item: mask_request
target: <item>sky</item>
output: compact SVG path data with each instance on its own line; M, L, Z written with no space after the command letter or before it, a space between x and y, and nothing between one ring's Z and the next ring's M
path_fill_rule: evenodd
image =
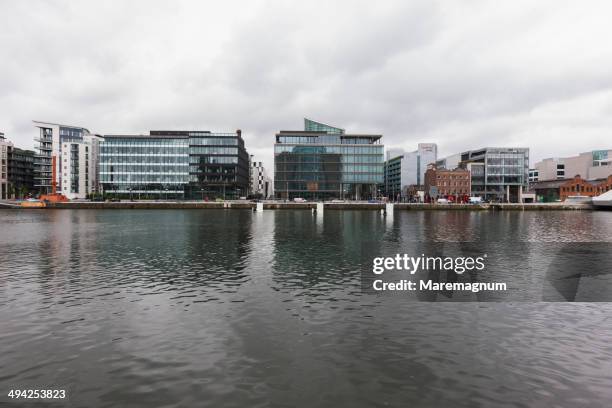
M304 116L345 129L349 132L382 134L385 146L413 151L419 142L437 142L440 157L479 147L530 147L532 165L542 158L568 156L591 150L612 148L612 31L610 2L520 1L269 1L24 1L0 0L0 131L18 146L32 149L37 132L32 119L85 127L97 134L146 134L152 129L231 131L241 129L248 150L272 172L274 135L280 130L302 130Z

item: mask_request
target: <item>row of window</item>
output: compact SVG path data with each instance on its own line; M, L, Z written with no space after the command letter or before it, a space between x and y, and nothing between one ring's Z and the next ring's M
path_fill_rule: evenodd
M329 163L276 163L275 167L277 172L319 172L323 173L328 172L365 172L380 173L382 176L383 168L381 164L351 164Z
M108 138L103 141L100 145L101 147L116 146L138 147L141 146L145 147L154 146L158 147L171 146L188 146L188 138L162 138L148 137L146 138L131 138L114 139Z
M487 165L492 166L490 165L495 165L518 166L522 166L526 163L523 157L518 158L514 157L496 158L487 157Z
M511 184L520 185L524 184L524 178L521 176L488 176L486 179L486 184L495 184L504 185ZM485 184L485 178L483 177L472 177L472 184L476 185L477 184Z
M274 148L276 154L286 153L305 154L379 154L381 157L381 163L383 160L384 146L380 145L380 146L373 145L365 146L307 146L282 145L276 144Z
M235 137L225 137L221 138L207 137L189 137L189 145L215 146L238 146L238 139Z
M378 155L361 154L355 155L306 155L300 154L298 155L293 154L289 155L279 155L275 157L275 163L326 163L324 164L332 163L348 163L352 164L367 163L380 163L382 166L383 157Z
M101 156L99 162L103 165L115 165L126 164L143 165L152 164L156 165L161 164L169 164L184 165L189 162L188 156L164 155L154 156L132 155L134 156L122 155L113 155L111 156Z
M207 147L193 146L189 148L189 154L217 154L234 155L238 155L238 148L226 147Z
M206 176L198 175L189 175L189 182L194 183L233 183L237 181L235 176L229 175L221 175L215 176L217 175L209 176L211 175Z
M381 174L365 173L288 173L277 173L275 176L275 181L286 183L296 181L328 181L332 180L338 182L342 181L348 183L383 183L383 178Z
M372 144L378 141L374 138L366 137L343 137L331 135L311 136L287 136L283 135L278 137L278 142L285 144L310 144L308 145L317 144Z
M192 165L188 167L190 173L217 173L234 174L236 169L235 167L210 166L210 167L206 166Z
M177 184L186 183L188 179L188 173L183 174L165 173L158 172L156 173L100 173L100 181L102 184L107 183L123 183L127 184L142 183L168 183Z
M164 155L170 155L187 156L189 153L188 147L182 146L176 146L174 147L170 146L162 148L155 146L124 147L110 146L105 146L100 149L100 156L133 155L155 156Z
M189 169L188 165L174 166L176 165L155 164L157 165L149 164L143 165L108 165L100 166L100 174L141 174L151 173L164 174L186 174Z
M207 163L216 164L238 164L238 157L234 156L189 156L189 162L193 164L203 164L201 163L209 164Z

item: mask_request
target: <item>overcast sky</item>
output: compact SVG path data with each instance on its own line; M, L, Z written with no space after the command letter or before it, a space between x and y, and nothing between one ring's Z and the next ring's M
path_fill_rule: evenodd
M191 1L0 1L0 130L19 147L33 148L33 119L87 127L95 133L146 133L151 129L234 131L241 128L249 151L261 159L272 171L274 134L279 130L302 129L304 116L342 127L351 132L383 134L386 146L415 150L418 142L438 142L440 156L484 146L530 146L532 163L544 157L571 155L594 149L612 148L612 31L610 2L514 1L422 1Z

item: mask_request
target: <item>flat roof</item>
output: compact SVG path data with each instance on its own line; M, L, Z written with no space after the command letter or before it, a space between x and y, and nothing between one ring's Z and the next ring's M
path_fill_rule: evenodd
M379 139L384 135L378 134L338 134L330 133L322 131L302 131L298 130L296 131L282 130L277 133L277 136L284 135L292 135L309 136L331 136L338 137L342 139L362 138Z
M80 126L70 125L66 125L57 123L32 120L32 122L36 124L47 125L57 126L69 128L81 129L85 130L89 133L91 133L88 129Z
M187 135L170 135L166 134L154 135L141 135L143 134L135 135L119 135L116 134L112 135L105 135L101 137L108 138L128 138L151 139L187 139L190 137Z

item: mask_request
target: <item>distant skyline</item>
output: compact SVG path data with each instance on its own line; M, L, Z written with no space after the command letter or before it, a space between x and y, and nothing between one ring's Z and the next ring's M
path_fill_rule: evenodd
M531 148L531 164L548 157L570 156L594 149L612 149L612 55L606 39L612 37L609 21L612 5L608 2L519 1L515 2L481 1L468 2L402 1L369 2L361 1L231 1L221 2L171 1L21 1L0 0L3 27L0 36L0 131L19 147L33 148L36 131L33 120L79 125L99 134L145 134L154 129L233 131L241 128L248 150L273 173L273 142L277 131L301 129L304 116L351 132L383 134L386 147L414 151L419 143L438 143L440 157L483 146L515 146Z

